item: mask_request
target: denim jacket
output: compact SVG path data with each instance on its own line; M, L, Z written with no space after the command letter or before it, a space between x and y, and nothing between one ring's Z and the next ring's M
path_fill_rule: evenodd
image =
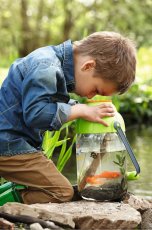
M50 46L39 48L23 58L17 59L12 65L9 70L7 78L4 81L0 90L0 156L9 156L31 152L36 152L41 147L42 139L42 130L59 130L62 124L66 122L71 110L70 98L68 93L73 91L75 86L74 77L74 69L72 45L70 39L62 44L55 46Z

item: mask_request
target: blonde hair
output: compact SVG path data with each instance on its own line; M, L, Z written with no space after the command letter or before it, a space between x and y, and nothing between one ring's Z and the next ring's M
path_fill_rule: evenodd
M135 44L129 39L123 36L118 33L113 32L109 32L103 31L105 32L97 32L90 35L82 40L74 42L75 48L75 53L85 56L90 56L94 59L96 63L95 70L95 75L101 75L103 79L112 81L116 84L119 94L124 93L130 86L135 79L136 63L136 51Z

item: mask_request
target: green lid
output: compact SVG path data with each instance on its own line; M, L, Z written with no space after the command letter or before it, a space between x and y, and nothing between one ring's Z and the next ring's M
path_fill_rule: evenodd
M99 123L92 122L82 119L78 119L76 123L76 132L80 134L85 133L102 133L113 132L111 133L117 132L115 128L114 127L114 122L117 121L119 122L123 131L125 131L125 126L124 121L121 115L117 112L115 116L113 117L107 117L101 118L109 125L108 127L103 125ZM110 98L108 97L103 97L96 95L98 96L96 96L90 100L87 100L86 103L90 106L94 106L101 103L105 102L112 103L112 101L108 99Z

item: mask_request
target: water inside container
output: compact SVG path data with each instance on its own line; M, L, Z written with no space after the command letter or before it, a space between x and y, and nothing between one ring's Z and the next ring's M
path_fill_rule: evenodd
M76 154L77 152L77 178L78 188L81 195L84 199L103 200L114 200L121 199L127 189L126 175L126 151L123 145L116 134L111 133L107 134L92 134L80 135L77 139Z

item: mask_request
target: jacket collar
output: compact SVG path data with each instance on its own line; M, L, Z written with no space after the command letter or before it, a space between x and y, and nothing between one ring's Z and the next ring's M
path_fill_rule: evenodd
M61 58L62 67L64 74L64 75L66 82L68 92L72 92L74 90L75 86L74 70L74 66L73 51L72 44L71 40L68 40L58 46L55 47L58 48L59 48L60 52L59 58Z

